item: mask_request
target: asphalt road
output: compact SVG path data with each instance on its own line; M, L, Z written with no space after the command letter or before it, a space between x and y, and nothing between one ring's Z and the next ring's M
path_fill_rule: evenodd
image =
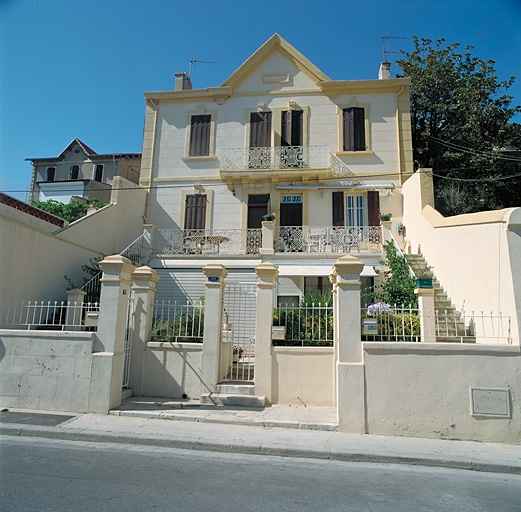
M459 511L513 512L521 511L521 476L399 465L381 465L192 451L144 446L78 442L4 436L0 442L0 511L74 511L249 511L380 511L384 512Z

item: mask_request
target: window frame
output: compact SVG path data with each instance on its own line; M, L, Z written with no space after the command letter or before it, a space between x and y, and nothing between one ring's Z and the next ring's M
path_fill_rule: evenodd
M212 111L208 110L204 107L200 107L197 111L191 111L187 113L186 122L186 127L185 150L184 156L182 159L185 161L210 160L216 160L215 149L216 126L217 118L217 111ZM192 118L195 116L200 116L203 115L210 115L210 125L208 147L208 155L190 155L191 140L192 134Z
M100 183L103 182L104 168L104 164L95 164L93 170L93 178L92 176L93 181L100 182ZM101 167L101 176L99 180L97 179L96 178L98 167Z
M71 164L69 171L69 180L73 180L75 181L79 179L80 170L80 166L76 164L72 165ZM75 174L75 178L73 174L73 172Z
M46 169L45 177L45 181L50 182L52 182L56 181L56 167L54 166L48 166ZM50 179L50 172L52 169L52 179Z
M337 105L338 131L338 151L336 152L336 156L366 156L374 154L371 143L371 132L370 109L370 105L366 103L360 103L353 101L350 103ZM344 110L349 108L362 108L364 111L364 126L365 146L365 150L344 150Z

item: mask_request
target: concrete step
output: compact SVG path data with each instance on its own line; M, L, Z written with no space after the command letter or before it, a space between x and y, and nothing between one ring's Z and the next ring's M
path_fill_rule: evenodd
M241 384L229 383L224 384L217 384L217 392L221 394L242 395L250 395L248 396L254 395L255 387L253 383L245 383Z
M264 408L267 403L266 397L262 396L237 394L217 393L206 393L201 395L200 400L201 404L207 405L228 406L254 407L259 408Z

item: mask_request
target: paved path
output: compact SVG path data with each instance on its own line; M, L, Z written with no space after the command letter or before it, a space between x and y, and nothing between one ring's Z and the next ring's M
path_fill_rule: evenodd
M188 403L170 402L159 399L125 401L124 405L108 415L85 414L81 415L62 414L63 422L55 419L59 414L30 411L11 411L0 414L1 435L17 435L88 441L139 444L198 450L286 456L351 461L408 464L466 469L504 473L521 474L521 445L480 442L456 441L343 433L330 430L333 408L321 408L277 406L262 410L197 407Z

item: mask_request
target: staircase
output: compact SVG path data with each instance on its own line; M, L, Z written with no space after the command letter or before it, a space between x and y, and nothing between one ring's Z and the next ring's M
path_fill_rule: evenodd
M435 276L433 276L434 302L436 311L437 311L440 324L436 326L438 332L436 338L436 342L452 342L475 343L475 336L470 336L465 327L464 321L461 318L461 312L458 312L445 291ZM405 254L406 259L414 273L417 274L422 270L427 270L429 266L422 254ZM447 317L450 321L446 322Z
M217 385L216 393L208 393L202 394L200 399L202 404L208 405L227 406L253 407L258 408L264 408L267 403L266 397L254 395L255 389L254 383L227 383Z

